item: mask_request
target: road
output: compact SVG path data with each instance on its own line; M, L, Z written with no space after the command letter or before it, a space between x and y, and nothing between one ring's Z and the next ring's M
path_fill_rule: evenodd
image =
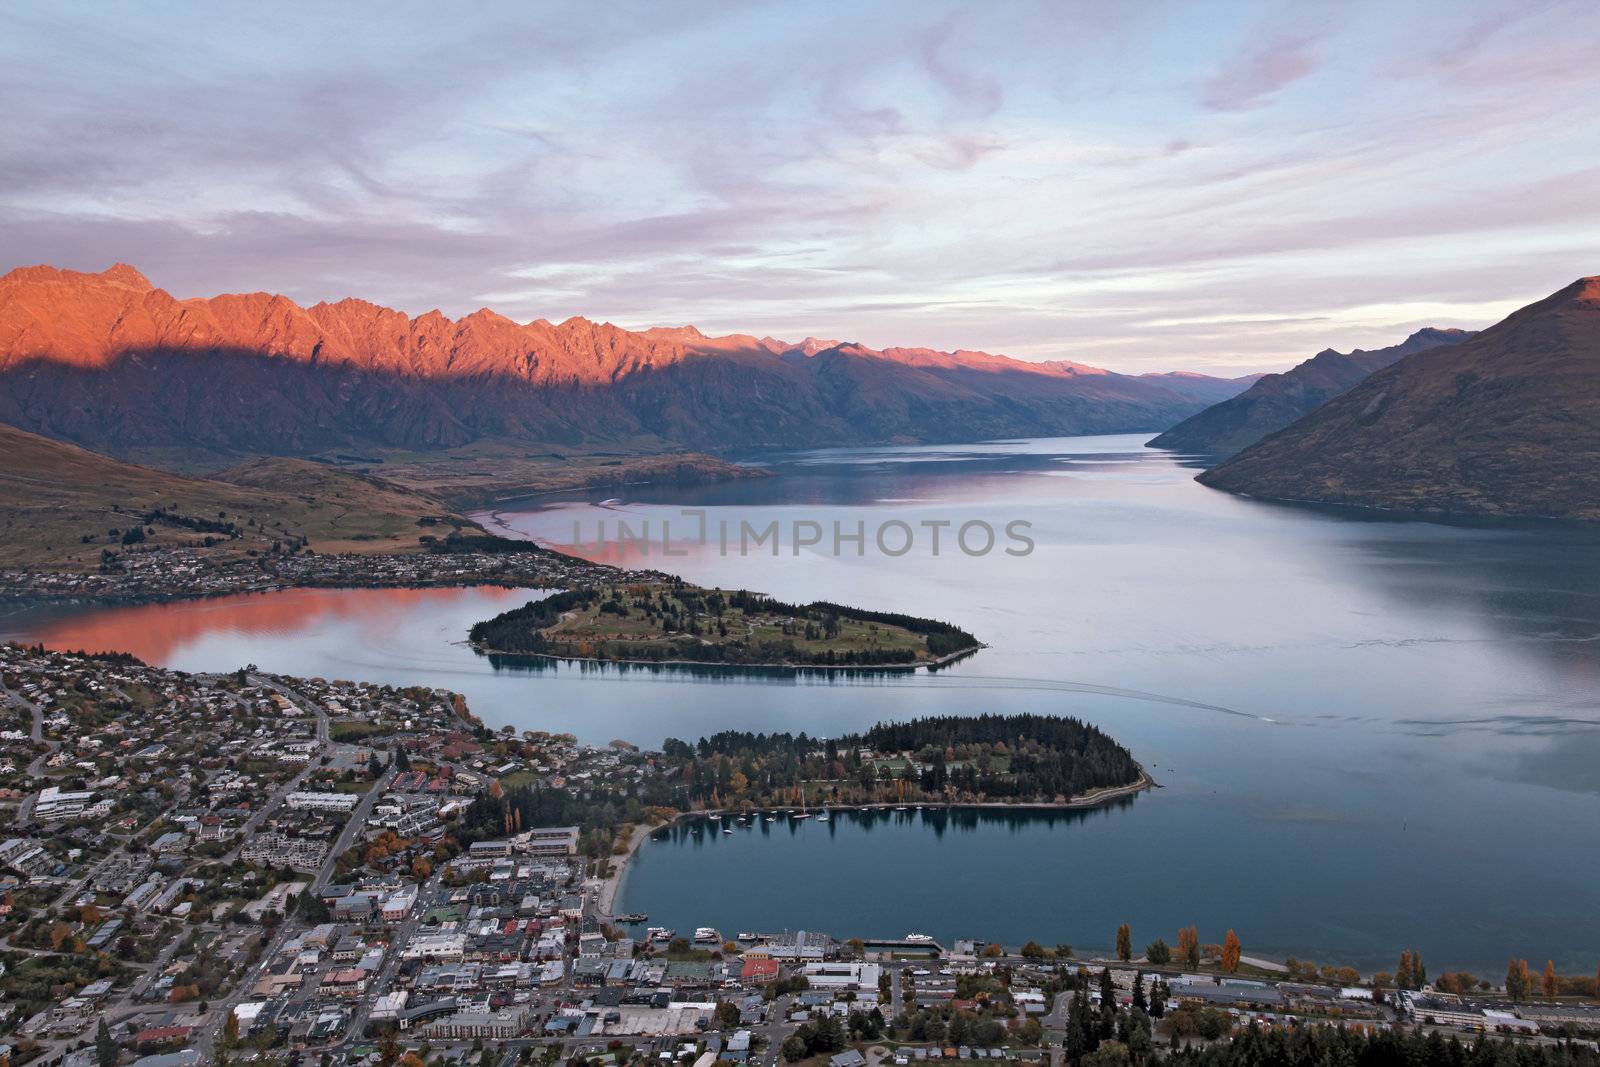
M375 804L392 782L397 772L391 764L369 788L354 807L307 891L319 895L332 879L339 857L351 847L360 836ZM240 979L223 1002L213 1006L214 1019L196 1033L192 1046L199 1051L203 1062L210 1062L226 1019L253 988L252 971ZM270 676L249 675L250 682L278 692L316 717L319 757L329 746L329 716L322 707ZM289 915L281 922L260 958L263 962L274 959L287 941L304 927L297 917ZM274 808L291 789L288 784L276 791L270 803ZM317 763L315 756L307 769L293 781L300 781Z
M330 716L322 706L295 690L285 685L274 676L252 674L247 676L250 684L269 689L281 695L303 710L313 714L316 721L316 737L319 749L325 749L330 741Z
M4 695L8 702L27 711L31 717L30 737L34 746L45 745L48 750L37 755L27 766L26 772L31 779L43 778L45 761L60 749L60 743L44 737L44 713L41 707L18 692L11 690L0 681L0 694ZM16 822L19 827L26 827L31 823L33 810L37 799L37 793L30 793L18 806Z

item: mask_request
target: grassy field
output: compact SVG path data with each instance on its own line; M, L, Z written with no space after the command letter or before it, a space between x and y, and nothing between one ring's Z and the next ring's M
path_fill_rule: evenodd
M590 605L564 613L559 622L544 631L546 638L601 657L636 658L654 646L680 646L687 637L705 645L741 643L750 646L789 644L804 656L832 653L842 656L854 652L909 652L915 660L931 659L922 636L894 625L839 617L831 628L822 622L771 612L748 612L737 607L708 608L707 599L716 596L714 592L686 586L686 593L695 602L687 603L667 587L634 588L611 585Z
M731 607L715 618L703 614L697 624L709 628L703 639L713 642L724 639L720 626L726 625L726 639L744 639L751 642L790 640L803 652L811 652L906 648L916 652L924 650L924 641L917 635L896 627L841 618L837 635L830 637L820 633L808 639L803 623L797 626L789 617L762 613L750 614ZM601 611L602 602L574 613L546 632L553 639L594 642L618 641L631 643L676 640L684 635L675 631L667 632L651 617L637 610L625 618ZM669 605L683 609L675 598L662 594ZM637 608L637 598L630 601Z
M329 735L332 741L339 742L357 742L372 735L387 732L385 728L374 723L362 720L337 720L330 723Z
M628 484L688 482L771 476L766 470L737 465L702 453L675 452L657 439L642 439L605 450L533 445L524 442L489 440L437 452L377 451L370 455L331 454L325 457L340 468L358 472L459 507L479 506L502 500L550 492Z

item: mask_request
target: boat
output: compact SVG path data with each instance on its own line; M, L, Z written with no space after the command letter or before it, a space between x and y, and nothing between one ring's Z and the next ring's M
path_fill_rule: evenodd
M736 939L741 942L750 942L758 940L759 935L751 932L739 932Z
M720 943L722 939L720 934L715 928L701 927L696 929L693 941L696 943Z
M709 817L710 821L715 822L720 822L723 817L719 814L711 814Z
M920 933L909 933L902 939L907 942L922 943L931 943L934 939L932 936Z
M810 813L802 812L791 817L796 820L801 820L808 819L813 817Z
M906 805L899 805L894 808L895 811L902 812L907 810Z
M816 817L819 822L824 822L829 821L831 817L829 812L825 811L818 814Z
M735 832L730 828L723 828L722 833L725 835L731 835Z

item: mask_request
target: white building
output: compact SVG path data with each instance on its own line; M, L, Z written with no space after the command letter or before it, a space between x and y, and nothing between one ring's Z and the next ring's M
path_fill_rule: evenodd
M361 798L357 795L350 793L295 791L288 794L285 801L289 808L295 810L310 810L345 813L351 812Z
M877 963L841 962L820 962L803 965L802 972L812 988L830 990L865 990L877 991L881 969Z

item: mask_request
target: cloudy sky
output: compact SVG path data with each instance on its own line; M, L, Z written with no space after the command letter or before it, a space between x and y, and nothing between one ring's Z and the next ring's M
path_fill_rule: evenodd
M88 270L127 260L180 297L267 288L307 302L356 294L413 312L491 307L517 318L584 316L635 326L692 322L706 330L999 351L1025 358L1069 358L1130 371L1186 367L1224 373L1280 368L1323 348L1382 347L1423 324L1483 326L1600 265L1600 2L1485 2L956 4L910 3L356 5L9 4L0 14L0 268L39 261Z

